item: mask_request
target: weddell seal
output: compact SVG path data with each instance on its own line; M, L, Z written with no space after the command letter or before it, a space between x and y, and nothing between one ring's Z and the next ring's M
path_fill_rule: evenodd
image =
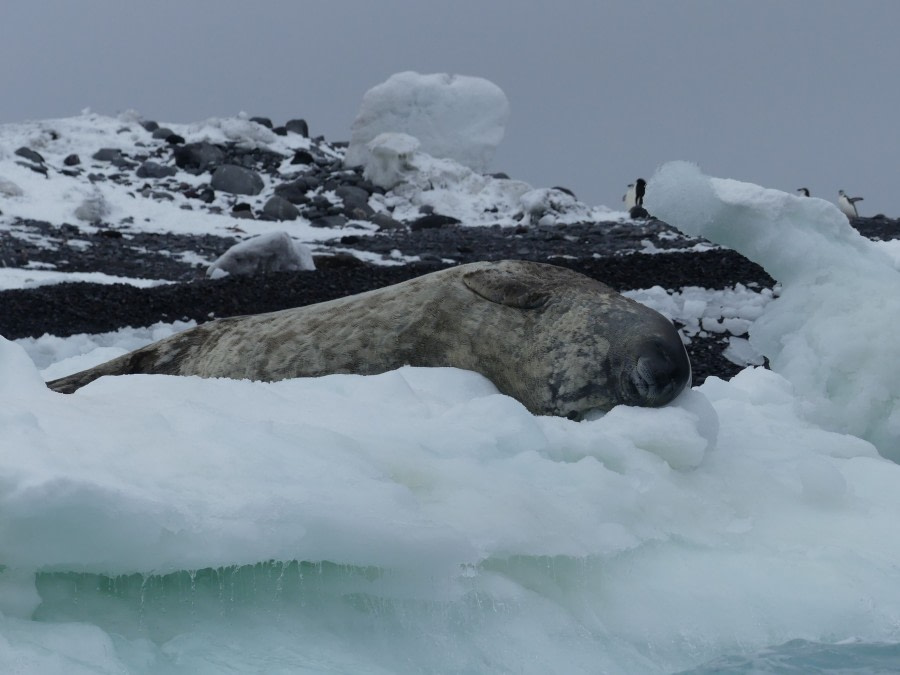
M504 393L516 398L535 414L577 417L591 409L607 410L616 405L660 406L672 401L691 380L691 370L686 350L672 323L657 312L623 296L598 281L562 267L534 262L511 260L460 265L383 288L327 302L269 313L214 320L164 339L87 370L47 383L52 390L68 394L104 375L149 373L273 381L338 373L377 374L404 366L453 367L480 372Z

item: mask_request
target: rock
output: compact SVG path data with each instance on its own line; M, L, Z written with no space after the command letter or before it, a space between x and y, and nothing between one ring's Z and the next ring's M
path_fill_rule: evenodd
M122 239L123 235L120 231L111 229L103 228L105 229L100 229L93 235L96 237L102 237L108 239Z
M461 221L453 217L434 213L422 216L411 223L410 224L410 230L415 231L426 229L440 228L449 225L459 224Z
M369 221L379 226L379 230L396 230L405 227L403 223L397 220L385 213L375 213L368 218Z
M308 138L309 132L307 122L302 119L291 119L284 125L286 130L303 136Z
M174 196L165 191L157 190L152 190L148 189L141 192L143 196L152 198L158 201L174 201Z
M215 168L224 162L226 157L224 152L217 146L207 142L198 142L184 145L173 150L174 161L178 167L196 174Z
M225 164L217 168L212 175L211 186L216 190L233 194L250 195L257 195L263 190L264 182L258 173L246 168L231 164Z
M215 191L207 186L200 189L190 188L183 191L182 193L186 198L193 199L197 199L205 203L210 204L215 200Z
M248 239L233 246L208 267L207 275L215 279L228 274L245 275L286 271L314 270L315 266L311 251L305 244L295 241L285 232L274 232Z
M80 157L76 154L69 154L64 160L64 165L68 166L72 166L79 165L81 162Z
M291 161L292 165L302 164L306 165L314 163L315 159L311 153L305 150L297 150L295 154Z
M311 221L310 225L314 227L323 228L342 228L347 224L348 220L344 215L327 215L325 216L319 217Z
M648 211L641 206L635 204L629 211L629 217L636 220L641 219L648 219L651 217Z
M369 193L363 189L352 185L343 185L335 188L335 193L342 201L344 206L341 212L350 217L360 219L367 219L370 215L374 214L374 210L368 203Z
M163 178L173 176L177 173L177 167L165 166L152 161L146 161L140 165L136 171L137 178Z
M172 130L166 127L159 127L153 131L151 135L153 139L164 140L175 133Z
M148 120L140 121L140 125L147 131L151 133L155 131L160 128L158 122Z
M555 186L551 189L555 190L560 191L569 195L573 198L577 200L577 198L575 194L572 190L565 187L559 186Z
M37 165L30 162L17 162L15 163L26 168L36 173L42 174L43 176L48 177L48 171L47 167L41 165Z
M366 268L366 263L358 258L349 253L341 252L330 255L315 256L314 258L317 270L339 270L349 268Z
M40 164L44 164L44 158L37 152L27 147L23 147L18 148L15 152L15 154L28 160Z
M233 217L243 219L254 219L251 205L246 203L238 203L232 208L231 215Z
M103 148L93 153L92 158L99 161L114 163L118 162L124 159L122 151L116 148Z
M264 117L255 116L249 118L249 121L254 122L269 129L273 129L273 124L270 118Z
M319 181L313 177L307 176L302 176L292 181L276 186L274 190L275 194L285 199L293 204L307 204L311 199L306 195L310 190L314 190L319 187Z
M262 211L262 217L267 220L282 221L293 221L300 217L300 213L296 206L286 199L277 195L273 195L264 205Z
M186 142L185 138L177 134L173 133L167 136L165 140L167 144L172 145L181 145Z

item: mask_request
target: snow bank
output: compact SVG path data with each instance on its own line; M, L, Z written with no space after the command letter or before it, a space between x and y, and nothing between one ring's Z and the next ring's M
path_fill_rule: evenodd
M859 234L833 204L822 199L800 197L742 182L706 177L692 164L677 162L664 165L651 180L652 189L648 189L647 209L687 233L700 236L736 250L764 267L782 285L781 296L768 305L763 315L750 326L750 345L769 358L771 368L789 380L804 403L809 419L825 427L866 438L876 444L883 455L900 461L900 340L895 339L900 331L900 274L883 248Z
M497 147L502 140L510 110L507 97L498 86L483 78L448 74L420 74L409 71L393 75L386 81L372 88L364 95L360 110L351 128L351 138L345 157L345 166L367 165L370 150L367 144L382 133L395 132L411 135L420 141L422 152L438 158L451 158L479 172L486 171Z

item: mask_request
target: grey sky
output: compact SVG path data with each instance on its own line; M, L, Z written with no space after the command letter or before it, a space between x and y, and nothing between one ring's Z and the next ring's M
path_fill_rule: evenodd
M511 100L512 116L492 168L541 187L564 184L589 203L619 208L626 184L671 158L696 161L709 174L746 180L790 191L804 186L833 202L839 188L864 197L860 214L900 216L898 111L900 107L900 1L881 0L775 2L766 0L558 2L466 0L433 3L426 0L244 0L156 0L5 0L0 23L0 122L73 116L85 107L109 115L131 108L161 122L191 122L245 111L281 122L293 116L307 119L312 134L335 140L346 139L364 92L398 71L445 72L484 76L499 85Z

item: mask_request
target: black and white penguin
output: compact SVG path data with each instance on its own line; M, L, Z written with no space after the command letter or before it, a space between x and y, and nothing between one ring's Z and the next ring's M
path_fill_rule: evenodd
M849 218L858 218L858 213L855 202L864 200L862 197L848 197L842 189L838 191L839 196L837 204L840 210Z
M797 189L797 191L802 195L800 196L810 197L810 192L808 188L802 187Z
M636 205L635 183L630 183L627 187L626 192L622 198L626 210L629 210Z
M622 199L625 205L625 209L629 211L636 206L642 206L646 187L646 181L642 178L638 178L635 183L628 184L626 192Z
M635 205L642 207L646 188L646 181L642 178L637 178L635 185Z

